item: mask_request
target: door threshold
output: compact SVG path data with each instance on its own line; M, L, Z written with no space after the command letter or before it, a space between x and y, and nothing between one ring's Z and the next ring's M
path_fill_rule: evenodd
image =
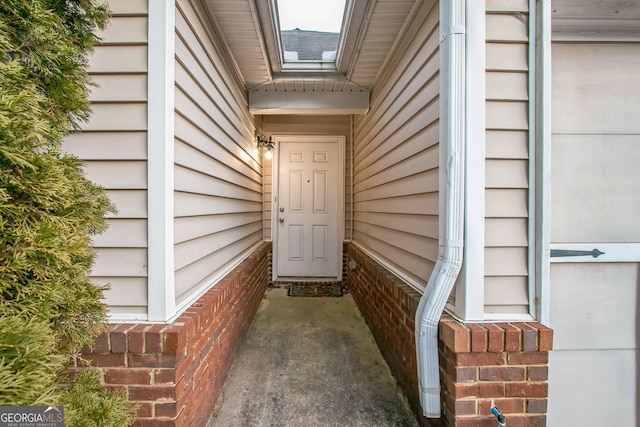
M277 277L273 282L274 284L278 283L282 284L297 283L326 283L331 282L329 283L341 282L342 280L334 276L335 277Z

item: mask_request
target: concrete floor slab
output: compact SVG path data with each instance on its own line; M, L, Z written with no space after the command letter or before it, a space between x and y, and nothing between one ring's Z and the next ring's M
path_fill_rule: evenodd
M286 289L268 289L245 342L240 349L208 427L249 427L257 426L300 427L365 426L369 427L418 426L417 422L404 400L381 355L369 330L351 297L333 298L318 297L312 298L286 297Z

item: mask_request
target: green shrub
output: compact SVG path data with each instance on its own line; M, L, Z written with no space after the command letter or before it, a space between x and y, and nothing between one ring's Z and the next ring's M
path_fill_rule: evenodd
M61 370L65 368L68 358L62 354L52 351L56 344L55 336L50 333L50 327L46 322L40 321L25 322L20 316L1 316L0 321L0 396L3 405L42 405L51 403L58 392L57 380Z
M128 426L135 418L136 410L134 406L129 406L126 392L105 392L100 382L100 374L94 369L87 369L76 377L73 387L69 388L63 396L62 403L65 407L65 422L69 425L76 427L121 427Z
M79 159L60 151L63 138L89 116L87 63L94 45L99 41L93 31L106 26L109 9L93 0L1 0L0 5L0 405L55 405L62 401L68 402L73 425L105 425L102 420L122 420L107 425L126 425L130 408L122 395L102 394L94 374L80 375L78 383L68 391L63 380L69 356L92 343L97 334L106 328L106 307L102 302L104 289L91 284L88 274L95 257L90 237L106 229L105 214L115 211L103 189L86 179ZM73 405L86 402L99 409L82 411ZM123 415L108 415L110 411ZM91 416L101 417L92 421Z

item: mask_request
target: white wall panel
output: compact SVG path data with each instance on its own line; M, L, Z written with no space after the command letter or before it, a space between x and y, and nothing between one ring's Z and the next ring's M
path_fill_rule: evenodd
M108 231L93 238L94 245L98 247L104 247L115 248L124 246L123 236L127 236L126 245L130 247L138 247L143 248L147 246L147 223L146 219L127 219L116 218L108 220Z
M85 162L85 169L87 177L108 189L145 189L147 179L146 172L146 161L118 161L114 160L104 161L92 161Z
M364 224L370 224L405 232L415 234L433 239L438 239L438 221L437 217L420 215L402 214L393 214L370 212L357 212L355 215L355 221Z
M184 217L176 218L174 225L176 244L221 232L227 230L243 226L247 224L253 224L261 221L261 216L260 212L248 212L241 213L214 215Z
M487 43L486 50L486 64L487 70L514 71L526 71L528 68L528 48L527 44L521 43Z
M640 134L640 119L637 108L628 107L640 104L640 82L637 71L640 67L640 43L621 44L563 44L555 43L553 47L553 60L558 62L554 67L554 75L552 91L554 98L554 111L562 120L553 120L553 132L559 134L568 133L599 134Z
M244 253L249 248L262 239L261 231L244 237L216 251L210 253L205 257L198 259L194 259L192 263L176 271L176 286L177 304L182 304L190 295L198 292L202 287L206 287L211 281L216 279L229 263L229 260L233 260Z
M95 73L116 73L120 72L139 73L143 73L147 71L147 45L107 45L96 47L95 51L89 59L89 71Z
M527 42L529 29L528 22L528 14L524 13L516 14L509 14L502 13L498 14L488 14L486 17L486 39L489 41L497 40L498 41L508 40L513 41Z
M145 278L147 274L147 253L146 249L140 248L96 248L97 258L92 270L92 276L109 277L140 277Z
M102 44L115 44L126 43L130 44L137 43L146 43L148 32L146 16L135 16L114 14L110 20L108 25L104 30L100 30L96 33L102 40Z
M147 218L147 195L145 190L120 190L112 189L106 191L109 197L118 210L117 215L118 218Z
M488 130L486 133L486 148L485 152L486 158L491 159L503 158L506 159L527 159L529 156L529 150L528 131Z
M116 101L146 101L147 97L147 78L145 74L124 75L102 74L92 75L92 79L94 86L89 86L90 94L90 99L95 102Z
M138 14L146 15L148 11L147 2L149 0L109 0L109 7L113 15Z
M64 150L72 153L81 159L86 160L117 160L121 159L136 160L146 160L147 156L147 144L145 131L108 131L103 132L80 132L72 134L66 137L63 146Z

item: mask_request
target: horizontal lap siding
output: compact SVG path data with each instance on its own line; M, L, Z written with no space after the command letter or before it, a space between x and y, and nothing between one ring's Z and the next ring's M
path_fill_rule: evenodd
M111 200L118 207L118 214L108 216L109 228L105 233L93 239L97 258L91 273L92 281L99 285L111 285L105 294L111 315L115 320L121 317L145 319L147 310L147 177L146 173L147 163L147 5L146 1L109 0L109 5L112 11L112 17L107 28L99 33L103 43L95 49L89 63L89 72L96 86L89 88L93 113L88 123L82 125L82 131L69 136L65 141L64 148L85 161L87 177L105 188Z
M438 247L438 173L439 104L438 7L434 2L424 2L401 41L398 55L389 61L393 66L385 70L372 89L371 108L367 115L357 117L355 125L354 154L354 229L353 240L420 289L424 288L437 259Z
M496 313L525 314L529 312L528 281L529 150L528 119L528 15L526 2L513 2L508 4L498 1L487 1L486 30L486 129L486 165L485 234L485 312L489 315Z
M180 305L207 286L237 259L262 239L262 189L263 183L262 170L253 141L254 125L248 111L245 95L228 69L214 35L209 32L210 24L203 20L205 16L192 1L177 1L176 19L175 112L174 182L175 206L174 214L176 303Z

